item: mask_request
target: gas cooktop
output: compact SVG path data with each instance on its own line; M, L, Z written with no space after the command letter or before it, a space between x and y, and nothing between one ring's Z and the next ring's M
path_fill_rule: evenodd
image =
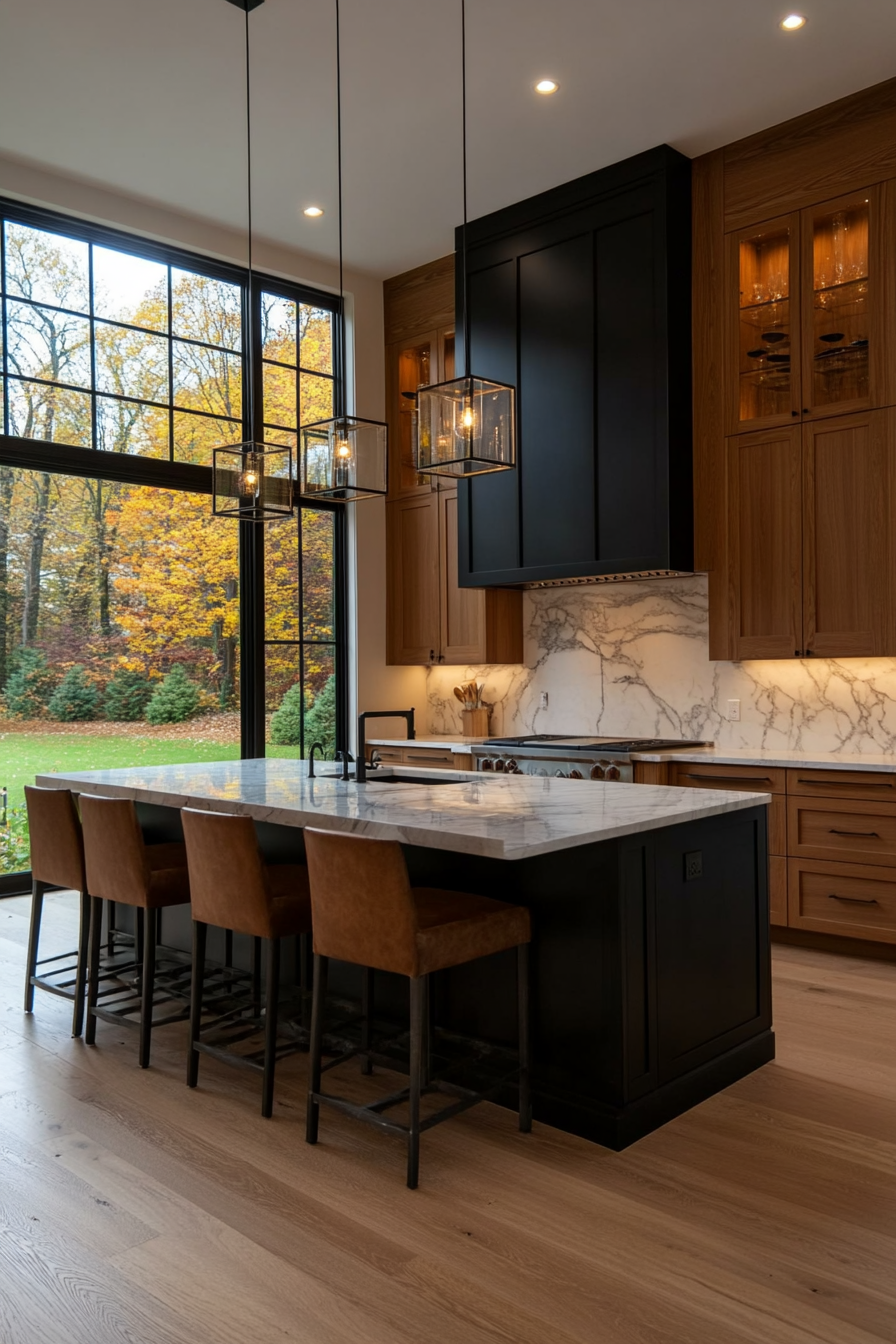
M558 749L577 751L635 752L677 748L693 748L707 744L700 741L656 738L628 739L580 737L557 734L535 734L533 735L489 740L481 744L479 748L535 748L552 746Z

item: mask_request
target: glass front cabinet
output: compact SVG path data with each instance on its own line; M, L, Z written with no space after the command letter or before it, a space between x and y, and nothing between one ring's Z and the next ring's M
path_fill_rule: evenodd
M771 428L798 420L848 413L892 403L892 374L884 346L893 344L884 315L896 316L889 291L893 279L884 263L886 222L882 217L881 187L876 186L728 235L727 282L729 312L727 422L729 434Z

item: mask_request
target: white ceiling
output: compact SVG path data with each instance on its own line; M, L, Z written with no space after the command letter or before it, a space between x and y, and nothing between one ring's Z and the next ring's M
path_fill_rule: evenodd
M796 0L810 22L797 34L783 34L777 25L789 6L776 0L468 0L469 199L472 218L665 141L692 156L896 74L896 3L892 0ZM0 0L0 150L235 227L245 222L244 14L226 0ZM459 0L342 0L346 263L378 275L390 275L450 251L461 212ZM325 257L335 255L334 0L267 0L250 15L256 230L273 239ZM560 81L560 91L549 99L533 94L532 83L545 74ZM307 221L300 209L313 201L327 208L323 221Z

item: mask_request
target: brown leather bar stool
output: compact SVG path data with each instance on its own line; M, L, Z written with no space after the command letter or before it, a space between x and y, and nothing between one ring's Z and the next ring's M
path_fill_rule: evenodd
M85 872L83 836L80 819L70 790L26 785L24 789L29 826L32 876L32 903L26 969L24 1008L29 1014L33 1009L34 989L38 988L74 1001L72 1031L74 1038L81 1035L83 1025L90 905ZM78 891L80 899L79 947L75 951L39 960L39 945L44 895L50 886Z
M306 1125L307 1142L316 1143L321 1102L407 1138L407 1184L412 1190L418 1183L420 1133L498 1092L504 1080L483 1094L428 1076L429 1028L426 1013L430 974L514 947L518 948L519 1078L519 1128L526 1133L532 1128L529 1086L529 947L531 928L528 909L476 894L411 886L401 846L396 842L306 828L304 834L310 882L313 923L314 965L310 1083ZM321 1073L356 1055L369 1062L369 1023L359 1046L322 1066L323 1016L329 958L406 976L410 979L411 1032L409 1088L363 1106L321 1091ZM458 1099L420 1122L420 1099L423 1092L442 1091ZM383 1111L406 1100L410 1103L408 1126L385 1119Z
M144 1069L149 1065L152 1027L187 1020L186 1006L154 1023L153 1015L157 977L157 915L162 908L189 903L190 895L185 846L181 843L146 844L132 800L81 794L80 799L87 877L91 899L86 1044L95 1044L97 1019L139 1027L139 1063ZM118 967L110 973L120 986L108 993L121 993L121 976L133 969L141 975L139 999L132 994L111 1006L99 1005L100 951L104 899L134 907L136 918L143 917L142 966ZM180 965L161 978L164 1001L185 1001L184 983L188 968ZM131 1015L139 1009L139 1019L133 1022Z
M268 864L260 853L252 818L187 808L181 813L189 867L193 918L192 990L187 1072L188 1086L197 1086L200 1051L234 1065L262 1070L262 1116L272 1116L276 1060L301 1048L297 1039L277 1046L281 938L306 935L311 930L311 911L307 868L301 864ZM253 1034L262 1023L255 1004L250 1018L239 1004L206 1025L206 1040L201 1035L207 930L209 925L267 941L263 1059L226 1048Z

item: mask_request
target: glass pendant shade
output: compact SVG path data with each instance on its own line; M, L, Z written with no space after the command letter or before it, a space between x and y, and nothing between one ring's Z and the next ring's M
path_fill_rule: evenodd
M514 468L516 460L515 389L509 385L468 375L450 381L421 388L417 392L417 425L416 462L418 473L460 478Z
M294 510L293 495L293 456L291 447L248 441L242 443L216 447L213 451L213 513L218 516L234 517L244 521L259 522L291 515Z
M349 416L342 416L302 427L302 458L301 493L305 499L326 499L345 502L387 494L388 485L387 428L385 423Z

